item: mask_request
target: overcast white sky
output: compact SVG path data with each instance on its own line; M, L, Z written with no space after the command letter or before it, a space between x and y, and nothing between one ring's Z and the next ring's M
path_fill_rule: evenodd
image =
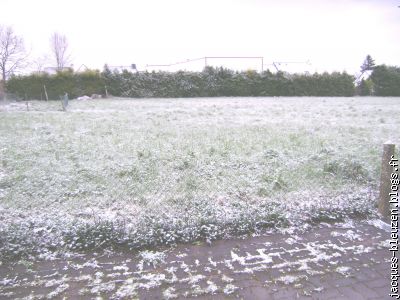
M139 70L145 69L147 64L166 64L204 56L263 56L265 64L282 61L310 61L312 65L302 64L281 65L282 70L294 71L340 71L357 72L366 55L370 54L378 64L400 65L400 0L337 0L333 1L301 0L264 1L260 0L204 0L200 1L168 0L127 1L121 0L104 1L78 0L61 1L53 0L0 0L0 24L12 26L16 32L24 37L26 46L32 53L33 58L50 53L49 36L56 31L65 34L69 42L75 69L84 64L91 68L102 68L105 63L112 65L129 65L136 62ZM260 60L243 60L239 67L237 60L208 60L210 65L223 65L227 67L260 69ZM196 63L178 65L183 69L201 69L204 65L204 60ZM164 70L177 69L171 67ZM268 65L264 67L274 69Z

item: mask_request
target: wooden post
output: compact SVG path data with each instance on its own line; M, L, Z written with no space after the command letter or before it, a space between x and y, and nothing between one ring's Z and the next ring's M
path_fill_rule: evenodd
M385 220L388 220L390 216L390 204L391 180L391 174L393 171L393 167L389 164L391 160L392 155L394 155L395 145L390 142L386 142L383 146L383 150L381 170L380 191L378 207L379 212Z
M63 111L66 111L67 110L68 102L69 98L68 100L68 93L65 93L64 97L60 97L63 99L61 99Z
M48 96L47 92L46 87L47 86L43 85L46 99L47 102L48 100Z

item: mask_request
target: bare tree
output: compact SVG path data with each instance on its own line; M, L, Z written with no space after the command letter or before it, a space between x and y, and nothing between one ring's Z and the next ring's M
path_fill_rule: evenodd
M50 60L48 56L47 55L43 55L39 57L38 57L32 61L33 69L34 72L38 72L39 73L43 72L47 64L48 65L50 61Z
M64 69L70 62L70 57L68 53L67 54L68 48L68 42L66 36L55 32L51 37L50 41L53 58L55 59L56 65L57 70L60 71Z
M22 37L16 35L11 27L6 27L0 26L0 69L2 76L2 80L3 84L9 76L25 66L25 64L27 57Z

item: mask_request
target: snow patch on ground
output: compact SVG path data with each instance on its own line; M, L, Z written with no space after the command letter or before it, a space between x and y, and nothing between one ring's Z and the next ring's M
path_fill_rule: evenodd
M340 273L340 274L345 276L349 276L352 270L352 268L350 267L345 266L341 266L336 268L336 272Z
M139 253L139 256L142 258L138 265L139 270L143 270L144 266L150 266L155 267L159 264L163 263L166 257L166 253L165 252L151 251L146 250Z
M163 295L166 300L173 299L174 299L178 298L178 293L177 295L176 290L174 287L171 287L167 288L167 289L163 291Z
M299 276L289 275L284 275L286 276L282 276L276 279L277 282L280 282L286 285L292 284L297 282L305 278L305 276L303 275Z
M387 232L391 232L391 228L390 225L379 219L368 220L368 224L375 226L375 227L383 230Z
M353 230L349 230L344 233L335 231L331 232L331 236L336 237L344 237L350 240L356 240L360 241L362 240L360 235L356 233Z

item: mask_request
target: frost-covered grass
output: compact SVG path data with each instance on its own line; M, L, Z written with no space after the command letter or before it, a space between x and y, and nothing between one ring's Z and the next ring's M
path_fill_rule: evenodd
M0 257L4 258L22 254L39 253L43 255L63 249L73 250L120 246L133 248L203 239L210 240L232 234L256 231L265 227L339 219L349 216L366 216L374 214L382 144L389 139L398 143L400 135L400 100L396 98L361 98L210 98L188 99L127 99L71 101L68 112L61 112L59 102L30 102L28 112L26 105L0 105Z

